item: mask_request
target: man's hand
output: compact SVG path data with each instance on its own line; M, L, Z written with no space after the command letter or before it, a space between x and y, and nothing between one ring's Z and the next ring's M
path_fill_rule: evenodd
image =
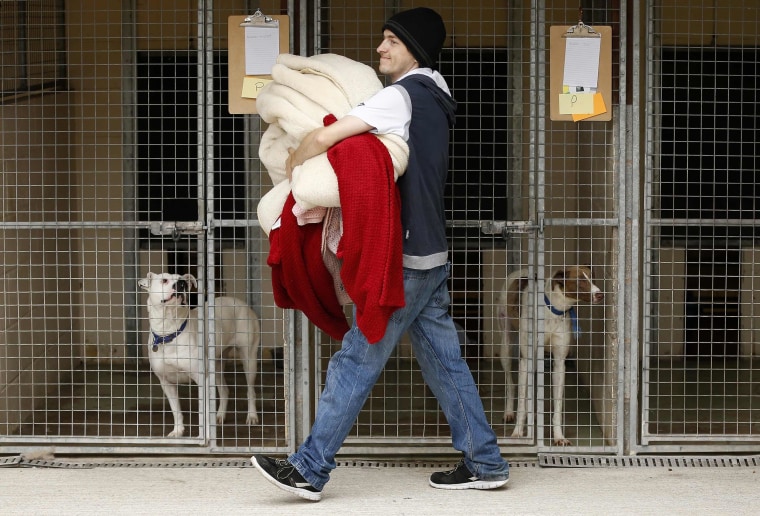
M288 181L292 181L292 177L293 169L297 166L293 164L294 160L295 150L291 146L288 150L288 157L286 160L285 168L286 174Z

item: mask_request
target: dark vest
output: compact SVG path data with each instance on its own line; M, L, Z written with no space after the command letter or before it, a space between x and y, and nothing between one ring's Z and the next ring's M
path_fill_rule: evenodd
M413 74L393 84L404 88L411 101L412 112L409 130L409 163L406 171L397 183L401 196L404 266L421 269L429 269L446 263L448 256L448 247L444 206L444 191L449 165L449 137L456 103L428 77Z

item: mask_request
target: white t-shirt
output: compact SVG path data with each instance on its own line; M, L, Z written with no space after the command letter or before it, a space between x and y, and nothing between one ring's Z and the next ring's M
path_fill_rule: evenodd
M348 114L355 116L374 128L371 132L377 134L394 134L400 136L404 141L408 141L409 134L408 132L412 110L411 101L403 88L391 86L384 88L368 99L351 110ZM428 68L418 68L409 72L398 80L413 74L422 74L432 78L440 88L450 95L448 87L444 79L438 72Z

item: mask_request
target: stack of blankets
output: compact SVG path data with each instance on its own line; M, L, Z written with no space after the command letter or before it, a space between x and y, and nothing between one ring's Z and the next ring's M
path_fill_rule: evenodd
M341 289L356 306L357 324L370 343L382 339L390 314L404 305L401 255L400 199L394 183L405 171L408 161L408 145L396 135L363 134L344 140L322 155L316 156L293 170L292 181L287 181L285 166L289 148L295 148L308 133L345 115L354 107L381 89L382 85L370 67L336 54L323 54L310 57L281 54L272 71L273 81L263 88L257 99L257 111L268 126L260 142L259 156L274 186L259 202L257 213L262 228L271 241L268 263L272 268L273 293L278 307L301 309L313 323L334 338L341 339L349 327L342 309ZM326 242L334 238L335 227L341 232L335 255L339 264L340 285L336 284L325 252ZM335 212L340 220L335 224Z
M272 82L267 84L259 94L256 102L257 110L263 121L269 124L262 137L259 149L260 160L268 172L274 186L259 202L257 213L262 229L268 235L272 225L279 217L288 194L292 192L298 206L303 210L319 207L339 207L340 203L336 177L325 153L310 159L294 170L291 183L287 181L285 170L288 148L295 148L308 133L324 124L324 118L331 114L340 119L356 106L384 87L371 67L337 54L322 54L306 57L289 54L280 54L272 71ZM395 177L403 175L408 162L408 146L400 137L393 135L377 135L378 139L385 145L392 159Z

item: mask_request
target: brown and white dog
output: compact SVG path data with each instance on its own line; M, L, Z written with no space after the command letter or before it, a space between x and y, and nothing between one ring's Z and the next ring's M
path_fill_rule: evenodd
M148 273L147 277L138 282L139 286L148 292L147 306L151 330L147 351L152 370L158 378L172 410L174 421L174 427L167 437L182 437L185 431L178 392L178 384L192 381L203 386L201 365L206 355L206 347L198 344L198 308L190 310L187 301L191 286L198 286L195 277L190 274L181 275L164 273L160 274ZM233 356L242 364L247 384L248 412L246 421L248 425L257 424L259 420L256 408L255 380L257 372L260 325L255 312L238 298L221 296L214 299L214 327L216 340L215 359L215 380L219 395L219 402L216 418L217 424L221 424L225 418L229 397L229 388L224 380L222 356Z
M537 305L544 308L544 351L552 355L552 390L553 406L552 413L553 441L555 445L568 446L572 443L564 437L562 425L565 378L565 361L569 354L578 330L575 307L579 302L600 303L604 297L602 290L593 281L590 266L569 266L555 271L546 281L544 291L536 290ZM529 338L532 326L532 311L529 304L531 299L525 292L535 287L535 280L529 277L526 268L509 274L499 295L497 315L503 334L500 357L507 379L507 396L504 422L516 421L512 437L521 437L525 435L528 367L531 350L536 348L530 345ZM518 337L519 353L517 408L517 419L514 412L515 388L512 373L510 348L516 333Z

